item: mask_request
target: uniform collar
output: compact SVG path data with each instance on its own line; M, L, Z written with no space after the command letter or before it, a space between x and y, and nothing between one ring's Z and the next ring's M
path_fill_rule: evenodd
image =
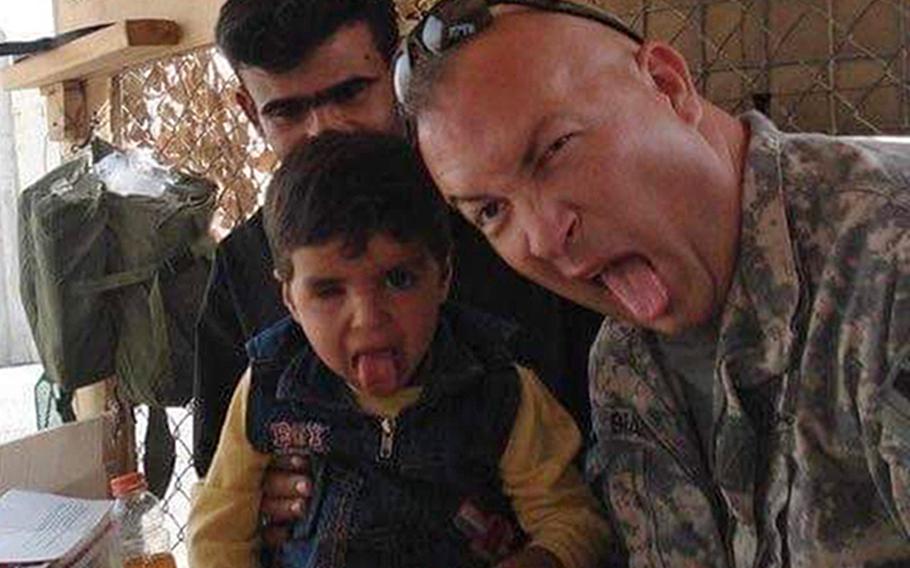
M790 367L796 340L795 323L800 303L800 275L784 186L784 174L781 164L782 133L765 117L757 112L749 112L741 118L752 127L742 183L741 226L736 272L723 309L718 348L718 359L743 354L759 373L736 373L736 382L746 387L768 375L780 375Z

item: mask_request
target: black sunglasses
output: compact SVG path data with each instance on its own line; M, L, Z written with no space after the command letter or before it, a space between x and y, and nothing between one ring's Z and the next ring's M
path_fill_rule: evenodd
M399 104L404 104L414 68L421 62L440 55L489 27L493 18L490 8L495 5L506 4L525 6L545 11L564 13L599 22L640 44L644 42L642 37L612 14L593 7L562 0L441 0L429 10L407 36L395 59L393 67L393 81L396 98Z

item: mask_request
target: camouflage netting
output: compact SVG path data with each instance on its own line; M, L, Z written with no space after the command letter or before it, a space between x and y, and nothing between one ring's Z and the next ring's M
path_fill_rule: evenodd
M154 148L160 161L202 174L217 181L221 189L218 199L219 216L215 219L221 229L232 227L256 208L258 195L275 163L275 159L233 100L236 80L227 63L211 49L204 49L164 61L129 70L117 77L120 97L120 127L114 138L122 145Z
M611 6L645 36L668 40L684 54L692 66L697 85L710 99L735 112L755 106L767 112L783 129L821 131L837 134L910 134L910 2L899 0L719 0L686 1L600 0L600 5Z

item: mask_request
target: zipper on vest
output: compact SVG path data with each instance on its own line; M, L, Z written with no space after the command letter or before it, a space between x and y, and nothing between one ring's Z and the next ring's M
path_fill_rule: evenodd
M386 417L381 419L380 423L381 435L379 453L379 460L387 460L391 458L394 446L395 425L395 419Z

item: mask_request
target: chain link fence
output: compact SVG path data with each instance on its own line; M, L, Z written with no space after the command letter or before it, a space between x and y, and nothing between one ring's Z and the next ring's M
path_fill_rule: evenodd
M712 101L734 114L756 107L772 117L782 129L819 131L835 134L910 135L910 0L597 0L597 4L616 12L646 37L668 41L690 61L695 84ZM232 99L236 81L226 62L210 48L127 71L114 80L115 142L127 147L141 146L154 149L161 162L200 173L219 183L219 207L214 229L221 236L255 210L276 161ZM178 559L184 558L185 527L190 490L196 479L192 464L192 412L189 408L169 410L170 425L177 441L177 465L165 502ZM409 26L430 3L420 0L400 6L405 25ZM137 441L144 438L145 411L137 410Z
M764 111L783 129L821 131L836 134L910 134L910 3L906 0L675 0L601 0L600 5L611 6L645 36L666 40L680 50L691 64L696 83L709 99L736 113L754 107Z
M197 476L193 467L192 454L192 414L191 405L186 408L171 408L167 411L170 428L175 440L175 452L176 456L173 474L162 503L166 526L171 536L171 546L179 568L188 568L186 543L187 537L186 531L190 505L192 487L197 481ZM141 441L145 439L145 432L148 422L148 407L141 406L134 409L134 416L136 421L137 463L143 463L144 448Z

